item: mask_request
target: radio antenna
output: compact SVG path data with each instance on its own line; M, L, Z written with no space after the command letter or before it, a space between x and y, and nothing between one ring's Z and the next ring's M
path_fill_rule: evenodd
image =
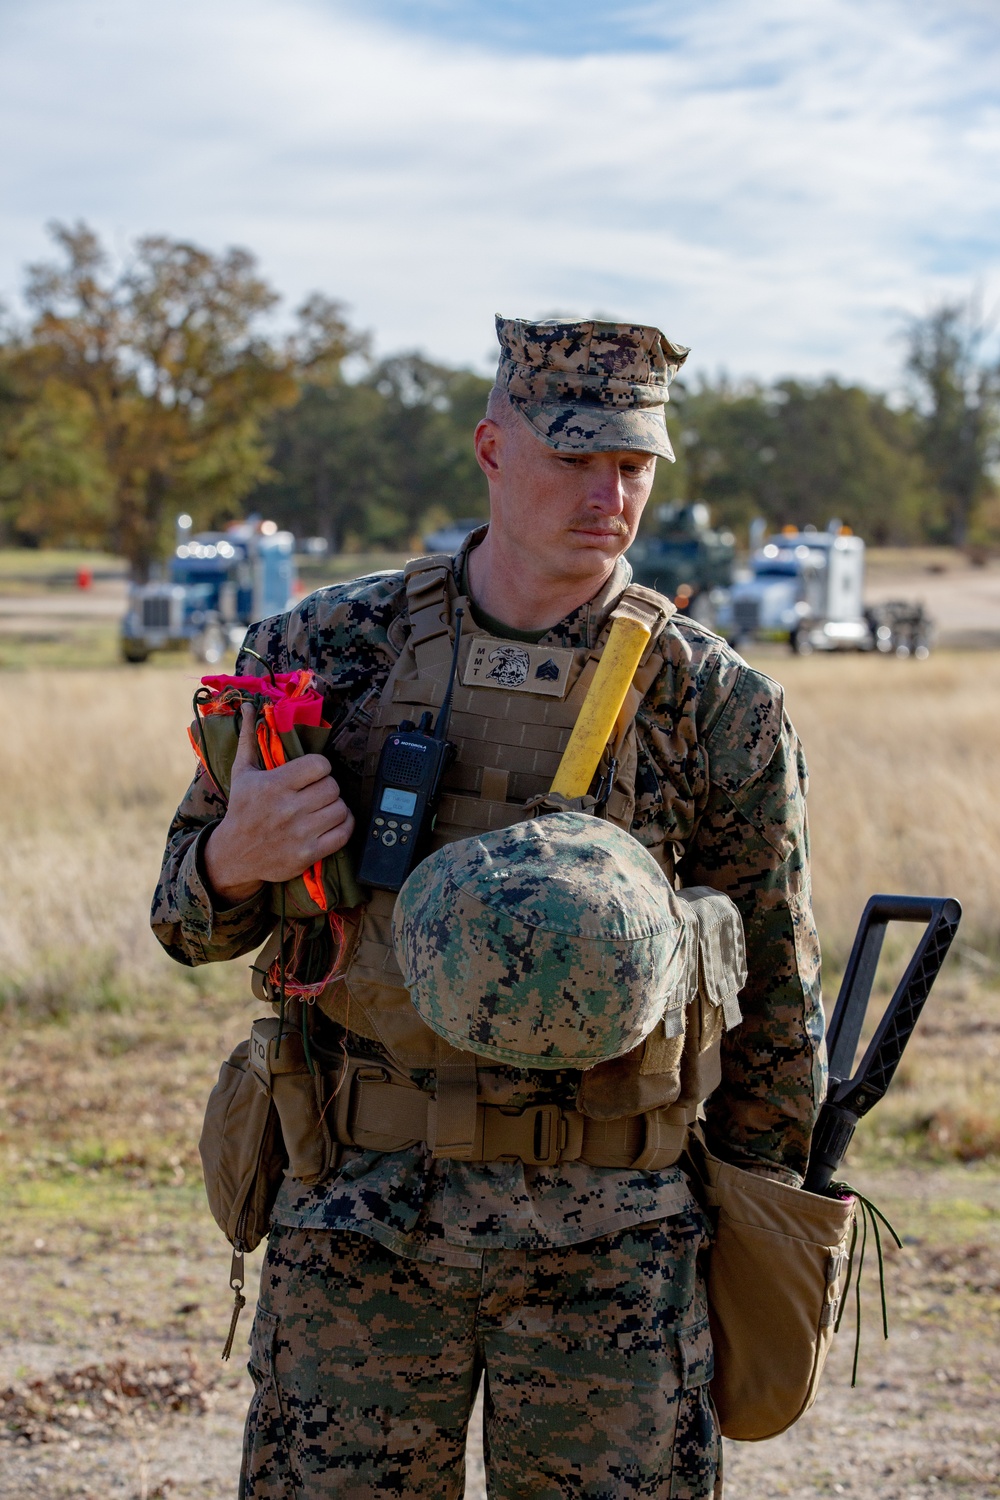
M449 676L444 697L433 732L433 737L438 740L445 740L450 721L453 690L457 670L464 609L457 607L454 614L456 624L454 644Z

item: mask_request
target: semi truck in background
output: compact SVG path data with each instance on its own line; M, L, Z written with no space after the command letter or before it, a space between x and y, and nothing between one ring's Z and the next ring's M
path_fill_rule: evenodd
M788 526L769 536L764 519L755 520L751 526L749 566L737 568L737 543L732 530L712 527L709 507L701 501L660 505L626 553L635 581L671 597L680 612L738 646L755 641L785 642L800 656L822 651L861 650L924 659L930 651L932 623L921 604L898 599L866 607L864 600L866 543L838 520L832 520L824 533L813 526ZM456 552L477 521L461 520L423 540L429 551Z
M736 561L736 539L730 530L712 528L708 506L702 502L660 505L654 515L654 526L640 533L626 554L637 583L656 589L672 598L681 612L713 631L720 628L720 612L724 615Z
M785 640L796 654L806 655L816 651L859 650L924 658L929 654L931 625L922 605L900 600L867 607L864 603L865 543L835 519L823 533L814 528L786 527L779 533L763 538L758 529L747 575L736 579L717 612L717 628L734 646L750 640Z
M288 609L295 588L294 536L272 522L254 517L230 525L223 531L194 533L190 516L180 516L177 525L177 541L166 579L133 586L121 628L121 653L126 662L145 662L153 651L189 648L198 660L213 666L241 642L248 624Z

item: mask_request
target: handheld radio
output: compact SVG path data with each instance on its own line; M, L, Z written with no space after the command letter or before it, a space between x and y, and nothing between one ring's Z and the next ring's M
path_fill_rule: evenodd
M446 692L433 729L430 710L422 715L418 726L404 719L390 735L382 750L377 773L371 815L358 874L360 880L369 886L397 892L422 856L435 821L442 776L454 758L457 749L447 738L461 637L463 609L457 608L454 646Z

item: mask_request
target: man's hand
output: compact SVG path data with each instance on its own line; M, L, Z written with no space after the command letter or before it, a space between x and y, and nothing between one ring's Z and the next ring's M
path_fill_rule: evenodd
M278 883L295 878L321 858L335 853L347 843L354 829L354 817L342 799L326 758L313 753L271 770L261 770L256 764L252 716L244 715L233 771L227 814L209 836L204 849L205 870L215 896L231 906L252 898L266 883Z

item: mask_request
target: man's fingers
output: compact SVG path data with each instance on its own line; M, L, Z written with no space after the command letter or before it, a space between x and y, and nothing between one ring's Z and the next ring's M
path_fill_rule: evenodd
M321 839L329 832L335 829L339 829L349 820L353 821L353 816L347 806L340 798L333 803L313 813L298 825L298 832L308 850L313 850ZM308 853L309 860L319 857L316 853Z
M323 755L309 754L282 764L267 774L273 778L273 787L297 791L327 781L329 785L320 800L312 804L306 803L307 810L335 801L339 795L339 787L330 774L330 764ZM251 712L243 712L236 757L234 761L234 774L249 769L261 770L253 716Z
M353 816L343 799L338 798L333 804L323 810L323 819L328 829L339 827L348 819L353 819Z
M243 711L236 755L233 764L233 775L248 768L257 768L256 741L252 713Z
M308 754L288 762L277 770L277 774L281 776L284 785L297 791L325 778L332 780L329 761L321 754ZM335 795L340 793L334 781Z
M226 818L229 842L236 841L238 856L231 861L239 876L273 882L292 878L318 860L336 852L346 844L354 830L354 818L342 798L326 757L316 754L301 757L267 771L260 768L253 719L248 712L241 727L237 756L234 763L233 792ZM220 840L219 853L227 853Z
M331 808L340 800L340 790L332 775L293 791L295 811L308 814L319 813L326 809Z
M334 854L346 845L351 837L355 826L355 820L349 810L344 807L344 811L346 815L340 823L323 834L316 841L316 858L322 858Z
M352 813L343 801L338 799L335 804L310 818L308 826L303 829L303 861L306 866L328 855L336 852L346 844L354 831L355 821Z

